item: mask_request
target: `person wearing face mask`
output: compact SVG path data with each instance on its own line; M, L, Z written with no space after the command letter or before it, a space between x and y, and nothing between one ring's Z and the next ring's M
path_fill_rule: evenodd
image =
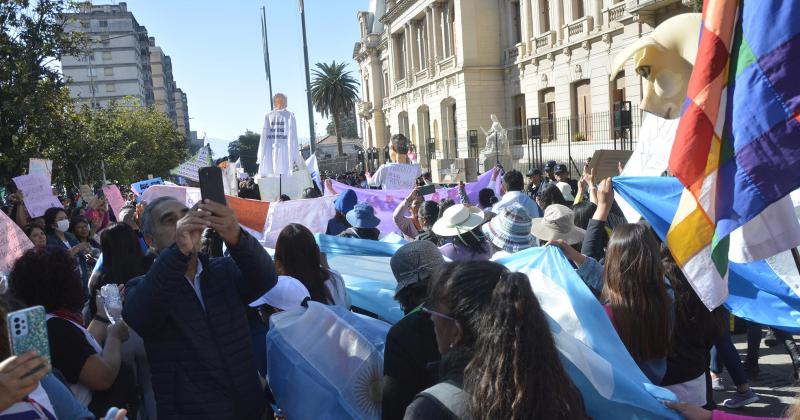
M53 246L62 248L67 250L72 256L76 257L81 274L84 291L88 291L87 287L88 283L89 272L84 255L91 250L91 244L87 242L80 242L73 234L69 232L70 222L64 209L53 207L45 211L44 218L44 229L47 236L47 246Z

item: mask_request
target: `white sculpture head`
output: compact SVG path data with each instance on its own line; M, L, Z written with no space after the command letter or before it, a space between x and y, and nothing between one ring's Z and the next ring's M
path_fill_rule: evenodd
M633 58L636 72L644 78L643 97L640 106L643 110L663 118L670 119L678 118L681 113L697 51L701 27L701 13L688 13L675 16L658 25L650 34L644 36L617 55L612 66L611 79L615 77L629 59Z
M490 117L493 123L497 123L499 122L497 116L495 114L491 114Z

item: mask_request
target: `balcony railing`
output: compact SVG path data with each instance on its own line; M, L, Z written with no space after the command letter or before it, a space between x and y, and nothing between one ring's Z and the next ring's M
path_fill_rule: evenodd
M550 30L534 38L534 42L535 48L537 52L541 50L547 49L551 47L555 44L555 31Z
M395 83L395 91L400 91L405 89L406 87L406 80L404 79L396 82Z
M567 35L569 40L571 41L587 36L593 27L593 19L591 15L587 15L567 25Z
M455 66L455 60L454 56L450 56L440 61L439 66L439 72L451 68Z
M626 8L626 3L620 3L602 11L605 13L605 20L610 27L611 25L618 26L622 24L618 22L624 16Z

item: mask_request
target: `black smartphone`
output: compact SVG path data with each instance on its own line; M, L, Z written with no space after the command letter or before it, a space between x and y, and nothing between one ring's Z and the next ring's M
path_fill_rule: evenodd
M204 167L199 169L199 180L201 192L201 197L203 200L208 199L227 206L224 191L222 173L219 167L211 166L213 167Z
M419 190L419 194L423 196L435 193L436 189L436 185L434 184L423 185Z

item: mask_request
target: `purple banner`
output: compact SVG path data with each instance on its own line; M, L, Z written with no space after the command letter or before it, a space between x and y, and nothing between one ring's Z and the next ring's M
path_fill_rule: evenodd
M355 191L359 202L368 202L375 210L375 214L381 221L379 227L382 237L392 232L403 235L394 224L392 215L394 211L410 193L412 190L373 190L354 187L332 180L332 185L335 192L340 193L348 188ZM500 196L500 175L492 186L491 180L492 172L488 171L478 177L475 182L466 183L465 188L468 198L473 205L478 205L478 192L484 188L493 188L496 195ZM434 193L425 196L426 200L439 201L446 198L452 199L459 204L458 187L440 188Z

